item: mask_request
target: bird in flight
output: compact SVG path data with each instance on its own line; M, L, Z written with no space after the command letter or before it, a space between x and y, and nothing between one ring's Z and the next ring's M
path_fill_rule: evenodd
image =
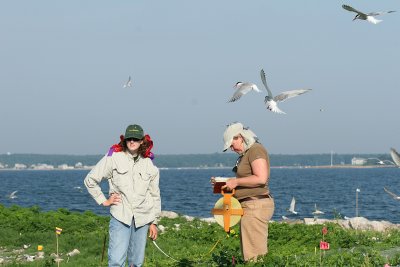
M378 12L364 13L353 8L353 7L346 5L342 5L343 9L347 10L348 11L357 13L357 14L353 19L353 21L357 19L364 20L365 20L371 23L376 24L382 21L375 18L375 16L381 15L383 14L396 12L394 11L388 11Z
M296 212L295 209L295 205L296 201L294 197L292 197L292 198L289 209L287 210L290 212L294 214L298 214L297 210Z
M123 86L123 88L130 87L132 86L132 83L131 76L129 76L128 80Z
M311 90L312 89L300 89L282 92L274 97L266 82L266 78L264 70L262 69L260 73L262 82L268 93L264 101L268 109L273 112L281 114L286 114L286 113L279 109L278 104L279 102L283 102L287 99L303 94Z
M390 191L385 187L384 186L384 191L389 194L392 198L396 200L400 200L400 196L397 195Z
M315 211L311 213L314 215L320 215L325 213L317 209L317 205L315 203Z
M390 151L390 153L394 163L398 166L400 167L400 154L393 148L391 148Z
M261 92L255 84L246 82L237 82L234 86L234 87L236 90L234 94L228 102L234 102L238 100L244 95L250 92L251 91Z
M16 193L19 191L14 191L8 196L10 199L14 199L17 198L17 197Z

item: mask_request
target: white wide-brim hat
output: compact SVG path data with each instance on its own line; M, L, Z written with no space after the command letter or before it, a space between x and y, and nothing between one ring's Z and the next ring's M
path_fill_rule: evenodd
M241 123L235 123L230 125L226 128L226 129L223 136L224 146L223 151L225 152L231 145L234 137L241 133L243 131L244 127Z

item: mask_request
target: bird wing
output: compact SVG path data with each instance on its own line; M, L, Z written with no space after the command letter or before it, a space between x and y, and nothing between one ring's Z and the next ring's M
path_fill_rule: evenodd
M393 165L397 165L395 163L389 160L383 160L384 163L387 163Z
M366 16L368 15L364 13L360 11L359 11L348 5L342 5L342 9L343 8L348 11L354 12L364 16Z
M396 199L400 199L400 197L387 189L384 187L384 191L386 192L391 196Z
M131 85L131 76L129 76L128 80L123 86L124 88L132 86Z
M382 11L380 12L371 12L366 15L371 16L377 16L389 13L397 12L395 11Z
M10 197L14 197L18 191L13 191L10 195Z
M267 84L266 79L265 73L263 69L260 72L260 74L262 82L268 93L269 98L271 98L272 100L273 96L272 93Z
M391 148L390 151L391 156L394 162L397 166L400 166L400 154L393 148Z
M296 90L286 91L274 97L274 100L277 102L282 102L286 100L287 99L303 94L311 90L312 89L298 89Z
M295 199L293 196L291 201L289 210L292 211L296 210L295 209Z
M245 85L243 85L237 89L234 94L228 102L234 102L238 100L244 95L251 91L251 86Z

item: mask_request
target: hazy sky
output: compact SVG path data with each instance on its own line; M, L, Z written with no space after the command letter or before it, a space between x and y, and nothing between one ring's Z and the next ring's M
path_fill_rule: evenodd
M0 11L0 110L1 118L0 153L80 154L103 154L116 142L129 124L138 123L154 138L156 154L189 154L221 152L223 146L222 137L226 124L238 120L252 129L271 154L346 153L389 153L390 147L400 149L399 101L400 97L400 1L268 1L264 0L244 1L92 1L17 1L3 1ZM259 73L264 68L269 86L274 93L301 88L312 88L311 92L279 104L286 115L275 114L267 110L263 102L266 92L262 86ZM341 4L348 4L364 12L395 10L399 11L381 16L382 22L376 26L363 20L352 21L355 14L342 9ZM255 82L263 93L250 92L235 103L226 103L234 93L233 85L239 81ZM132 88L122 88L130 74L133 80Z

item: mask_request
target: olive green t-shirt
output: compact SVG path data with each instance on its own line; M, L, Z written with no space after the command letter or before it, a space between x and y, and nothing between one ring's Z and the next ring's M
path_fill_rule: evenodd
M257 187L244 187L238 186L235 191L234 197L238 199L238 200L252 196L265 195L270 193L268 185L269 184L270 168L269 156L267 150L259 143L255 143L246 151L239 161L237 167L236 178L239 179L245 177L253 175L253 170L252 172L251 164L254 160L259 159L265 159L267 162L267 169L268 167L267 176L267 180L265 185L261 185Z

